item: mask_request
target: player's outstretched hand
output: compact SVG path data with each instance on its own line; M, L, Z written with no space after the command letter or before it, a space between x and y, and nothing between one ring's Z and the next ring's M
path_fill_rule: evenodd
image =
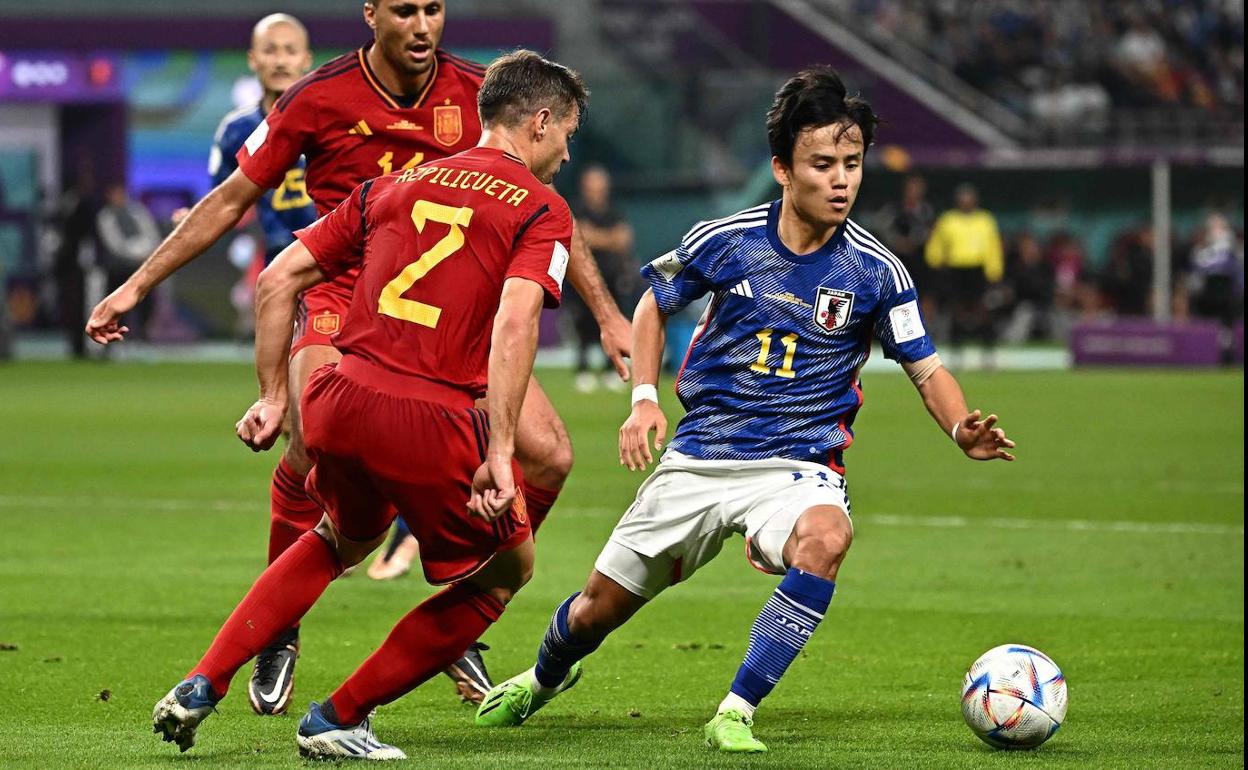
M129 331L128 327L121 325L120 319L137 305L141 297L127 284L123 284L98 303L94 308L85 328L85 333L94 341L103 345L122 340Z
M651 452L650 433L654 432L653 448L656 453L661 450L667 431L667 420L658 404L648 399L638 401L633 407L632 412L619 431L619 462L631 470L645 470L649 463L653 462L653 456Z
M1015 458L1007 449L1015 448L1015 442L1007 438L1002 429L994 427L999 418L994 413L981 420L981 412L977 409L966 416L958 425L956 436L957 443L967 456L977 460L1001 459L1012 462Z
M285 405L262 398L256 401L235 425L236 434L240 440L255 452L268 450L273 446L281 432L286 409Z
M606 356L611 362L621 380L626 381L630 380L630 372L626 360L631 357L632 332L631 323L622 315L617 312L613 318L600 326L600 341Z
M467 506L470 513L491 522L503 515L509 510L516 496L516 489L512 471L511 458L488 452L486 461L475 472L472 485L472 492Z

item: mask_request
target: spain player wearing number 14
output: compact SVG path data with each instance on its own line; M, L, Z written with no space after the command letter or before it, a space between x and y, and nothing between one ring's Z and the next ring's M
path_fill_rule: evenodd
M581 76L530 51L500 57L487 71L477 100L484 131L479 146L439 162L374 179L357 187L340 206L309 228L262 274L258 285L256 356L261 395L236 426L239 437L254 449L269 449L279 436L287 405L287 361L298 294L351 269L359 269L345 331L336 342L344 357L315 371L303 396L304 429L312 467L307 486L328 515L267 568L224 625L206 654L154 709L154 730L185 750L193 744L197 727L226 693L232 677L251 657L303 615L344 568L359 562L383 540L397 510L420 540L425 577L433 584L450 584L399 621L385 642L325 702L312 704L296 732L301 753L315 757L396 759L404 752L376 741L368 721L371 710L406 693L450 664L496 620L533 571L533 545L515 452L516 423L532 369L541 308L558 304L572 236L571 214L565 201L545 187L568 157L568 143L588 99ZM473 408L488 383L488 412Z

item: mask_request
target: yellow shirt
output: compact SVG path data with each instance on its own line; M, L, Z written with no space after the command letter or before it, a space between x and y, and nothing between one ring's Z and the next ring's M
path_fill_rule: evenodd
M982 268L987 279L991 282L1000 281L1003 275L1003 249L995 218L986 210L977 210L967 213L955 209L946 212L938 218L925 249L925 258L928 265L934 269L947 268Z

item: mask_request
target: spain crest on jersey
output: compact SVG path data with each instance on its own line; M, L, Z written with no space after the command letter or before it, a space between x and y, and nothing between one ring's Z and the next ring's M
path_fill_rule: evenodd
M836 332L848 326L853 308L854 294L851 292L823 287L819 287L813 313L813 320L816 326L828 332Z
M313 330L322 335L331 336L337 333L340 328L340 315L328 312L314 317L312 321L312 326Z
M438 142L447 146L453 146L461 139L463 133L461 112L459 105L444 105L434 107L433 135Z

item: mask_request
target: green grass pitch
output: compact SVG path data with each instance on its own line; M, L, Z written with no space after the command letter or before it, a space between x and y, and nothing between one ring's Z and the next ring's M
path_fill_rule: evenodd
M584 681L519 731L480 731L443 677L378 712L379 737L404 748L419 766L465 768L638 767L1243 767L1244 694L1243 374L1122 372L968 374L962 379L973 405L998 412L1019 446L1017 463L977 464L962 458L929 420L904 376L867 376L866 401L848 463L857 534L827 620L758 715L755 733L772 748L768 755L733 759L704 749L700 731L728 686L745 648L749 626L776 581L748 567L738 539L709 568L654 602L587 661ZM292 732L308 700L326 695L430 589L414 576L381 585L359 575L338 581L306 619L292 716L253 717L245 699L245 671L186 756L150 734L150 708L197 658L260 569L265 551L269 475L277 455L252 455L232 437L232 426L255 392L246 366L21 364L0 367L0 765L4 767L298 767ZM628 405L625 395L578 396L563 372L542 372L542 378L571 428L579 463L539 543L537 576L488 635L490 669L499 680L529 666L553 606L582 584L602 543L642 478L618 467L613 442ZM1047 745L1032 753L993 753L962 724L958 696L964 670L983 650L1014 640L1039 647L1062 665L1071 687L1068 721Z

